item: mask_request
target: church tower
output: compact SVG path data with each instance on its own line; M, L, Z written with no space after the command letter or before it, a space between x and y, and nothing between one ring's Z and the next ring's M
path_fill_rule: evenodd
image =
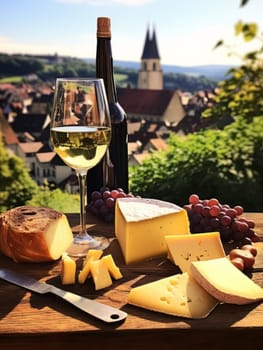
M151 34L149 28L147 30L145 42L141 59L141 67L139 71L138 80L138 89L148 89L163 90L163 73L161 69L160 60L157 43L156 36L154 28Z

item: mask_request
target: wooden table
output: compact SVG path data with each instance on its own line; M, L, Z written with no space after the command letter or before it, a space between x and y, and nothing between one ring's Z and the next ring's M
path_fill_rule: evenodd
M121 309L128 313L127 319L120 324L110 325L95 319L52 295L42 296L28 291L0 279L0 349L28 349L47 350L74 349L79 350L86 349L135 349L207 349L230 350L237 349L262 348L263 342L263 303L239 306L231 305L220 305L204 320L193 320L165 315L141 309L127 304L127 295L131 287L139 283L144 283L180 272L165 257L130 266L125 266L116 238L104 254L111 252L122 271L124 278L118 281L114 281L113 286L107 289L95 292L91 280L84 285L64 286L65 289ZM0 266L7 267L27 274L42 281L46 281L60 287L60 262L37 264L14 263L8 258L0 255ZM249 213L245 216L252 219L256 222L256 231L261 237L262 242L258 243L258 254L255 266L263 267L263 213ZM114 237L114 227L97 221L93 218L90 227L91 233L102 233L110 237ZM250 277L263 288L263 272L256 272ZM74 231L77 229L78 215L67 215Z

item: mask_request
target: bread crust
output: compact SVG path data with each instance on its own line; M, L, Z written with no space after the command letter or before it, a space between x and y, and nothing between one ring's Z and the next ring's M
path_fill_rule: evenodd
M0 252L18 262L45 262L53 260L49 253L49 251L44 237L44 233L48 225L53 221L58 219L63 214L50 208L27 206L19 206L0 215Z

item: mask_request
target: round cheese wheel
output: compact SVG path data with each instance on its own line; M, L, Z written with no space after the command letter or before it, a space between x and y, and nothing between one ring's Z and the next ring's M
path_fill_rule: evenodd
M59 259L73 241L73 235L66 216L59 212L50 208L27 206L21 206L10 210L0 215L0 252L18 262L45 262Z

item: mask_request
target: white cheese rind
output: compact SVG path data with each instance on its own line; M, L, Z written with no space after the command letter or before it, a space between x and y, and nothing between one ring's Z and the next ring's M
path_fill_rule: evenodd
M118 205L121 212L127 222L137 222L149 219L155 218L174 213L180 213L183 209L175 204L159 200L154 199L140 198L131 198L122 198L118 199Z

